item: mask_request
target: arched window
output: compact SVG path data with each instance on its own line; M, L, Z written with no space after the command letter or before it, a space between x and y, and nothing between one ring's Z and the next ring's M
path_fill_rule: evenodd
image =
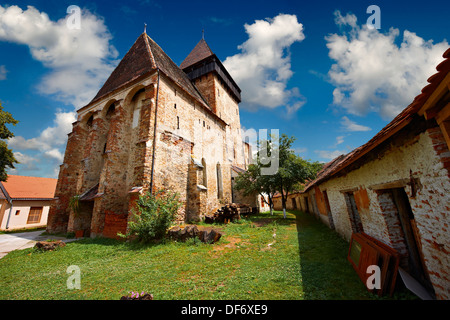
M202 158L203 174L203 186L207 187L207 169L206 162L204 158Z
M137 92L136 93L132 99L133 109L133 113L132 128L136 128L138 126L140 118L140 115L142 103L142 99L144 99L144 97L145 89L142 89Z
M216 167L217 179L217 189L218 195L217 193L218 199L222 199L223 197L223 187L222 176L222 172L220 163L217 163Z
M90 129L92 128L93 122L93 115L91 115L88 119L86 123L87 127Z
M111 118L115 111L115 105L114 103L110 105L106 113L106 119L109 120Z

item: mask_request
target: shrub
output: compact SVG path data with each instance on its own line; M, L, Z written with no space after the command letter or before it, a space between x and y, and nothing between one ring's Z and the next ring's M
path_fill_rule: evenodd
M133 219L129 222L127 235L117 234L122 237L132 237L141 242L146 243L153 240L162 239L173 222L175 218L175 216L182 204L177 193L163 191L159 191L154 195L149 192L143 195L141 195L137 201L137 206L138 212L133 209Z

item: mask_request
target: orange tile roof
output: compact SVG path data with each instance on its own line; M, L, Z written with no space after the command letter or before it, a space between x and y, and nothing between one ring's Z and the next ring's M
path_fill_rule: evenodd
M57 183L57 179L36 177L21 176L15 175L8 175L8 178L6 182L0 182L8 194L10 198L15 199L53 199Z

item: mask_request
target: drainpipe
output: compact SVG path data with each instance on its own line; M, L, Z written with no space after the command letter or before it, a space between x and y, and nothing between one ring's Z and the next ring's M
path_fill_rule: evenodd
M9 229L9 224L11 215L13 208L13 206L12 199L9 199L8 201L10 205L10 208L7 221L6 225L6 229Z
M160 77L160 73L159 68L157 68L157 72L158 76L157 81L157 89L155 107L155 113L154 132L153 144L152 159L151 179L150 184L150 190L151 194L153 194L153 190L154 170L155 155L156 135L157 123L158 103L159 93Z

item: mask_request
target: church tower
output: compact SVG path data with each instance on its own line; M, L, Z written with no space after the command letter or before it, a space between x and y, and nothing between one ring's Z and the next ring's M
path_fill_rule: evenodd
M241 90L232 78L219 59L212 51L204 39L202 38L181 64L180 67L194 84L211 107L215 114L225 121L228 125L227 132L228 157L235 166L244 167L248 166L248 160L246 156L247 151L245 149L246 145L242 143L239 108L239 104L241 101Z

